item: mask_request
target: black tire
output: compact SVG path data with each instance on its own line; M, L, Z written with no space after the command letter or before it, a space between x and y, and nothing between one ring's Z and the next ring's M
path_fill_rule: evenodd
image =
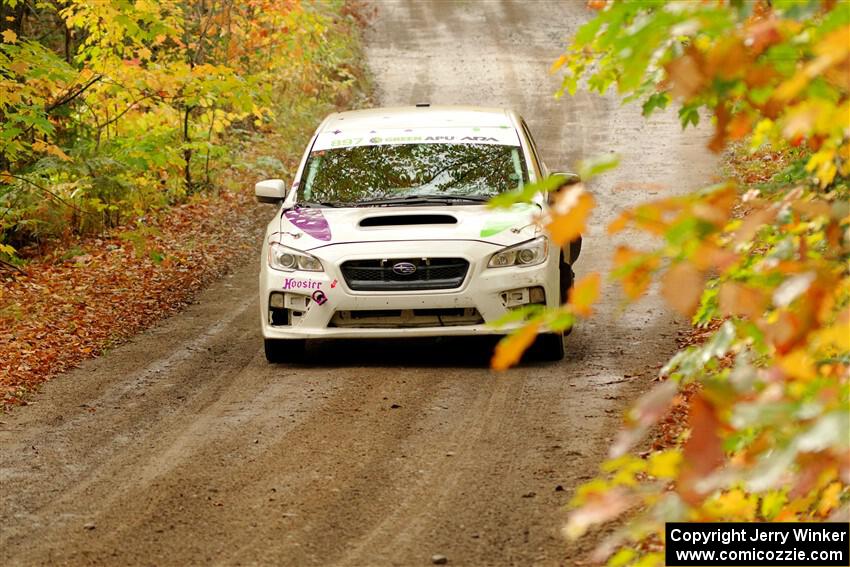
M300 339L264 339L264 350L266 359L270 363L292 363L304 361L306 350L306 340Z
M567 302L569 291L573 286L574 280L574 273L570 264L567 263L562 260L559 267L560 277L560 300L561 304L565 304Z
M565 355L564 338L562 333L545 333L538 336L535 342L535 348L538 359L545 361L559 361L563 359Z
M567 302L569 291L573 286L574 280L574 273L570 264L565 263L562 258L560 266L560 299L562 305ZM572 331L572 326L563 333L568 336Z

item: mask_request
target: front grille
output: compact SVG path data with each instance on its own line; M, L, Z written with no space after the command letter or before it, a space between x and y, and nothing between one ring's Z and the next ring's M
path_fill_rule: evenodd
M462 308L403 309L369 310L348 310L335 312L329 324L330 327L354 328L418 328L466 326L483 324L484 320L476 308Z
M354 260L344 262L341 267L342 274L349 288L356 291L392 291L453 289L461 286L469 268L468 260L460 258L412 258L408 259L388 259Z

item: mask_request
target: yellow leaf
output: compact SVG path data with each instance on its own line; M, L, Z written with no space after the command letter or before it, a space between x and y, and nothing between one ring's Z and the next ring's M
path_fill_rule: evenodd
M850 323L845 322L819 331L814 336L813 343L822 349L836 349L840 351L850 351Z
M562 54L551 66L549 72L552 73L556 72L560 68L569 60L567 54Z
M657 453L653 453L649 460L648 474L657 478L664 479L671 479L677 476L682 457L681 453L678 450L670 449Z
M805 167L807 171L814 172L822 187L829 185L833 180L837 172L837 168L834 160L836 152L833 148L824 147L812 156L808 161Z
M587 219L595 203L593 197L584 190L583 186L579 183L571 186L557 193L550 214L551 215L546 227L556 245L561 246L576 239L585 231Z
M528 324L500 341L496 347L494 354L491 361L491 368L497 371L503 371L519 362L522 355L534 341L539 328L539 323L534 322Z
M12 44L16 43L18 35L11 29L6 29L1 34L4 42Z
M706 511L712 516L716 518L733 518L738 521L751 521L756 517L758 498L754 495L750 495L740 489L736 488L720 495L705 504Z
M760 508L760 512L763 517L768 520L772 520L781 510L787 499L786 494L782 491L776 490L765 493L762 497Z
M809 354L804 349L796 349L779 360L779 365L786 374L795 378L808 381L815 378L817 374L816 368L814 362Z
M774 97L781 101L788 101L798 94L815 78L822 75L831 68L845 61L850 53L850 43L847 39L850 35L850 26L843 26L826 35L815 47L816 58L807 63L794 77L782 84L776 90Z
M589 274L578 280L570 290L568 301L574 314L588 318L592 313L592 305L597 301L600 291L601 275L595 272Z
M37 140L38 141L33 142L32 147L33 151L48 153L58 157L64 161L71 161L70 157L56 145Z
M841 483L837 482L833 482L823 491L819 500L817 510L818 514L823 517L827 516L830 512L839 506L842 489Z

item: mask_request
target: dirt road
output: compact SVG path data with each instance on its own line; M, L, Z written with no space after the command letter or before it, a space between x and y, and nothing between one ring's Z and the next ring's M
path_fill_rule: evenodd
M590 478L603 458L626 404L640 393L673 349L676 327L659 302L650 299L623 311L615 288L607 286L597 317L569 336L567 360L559 364L529 364L501 375L492 374L479 354L489 346L476 341L327 343L312 345L309 365L272 367L263 360L257 318L255 259L201 295L197 304L122 347L49 384L33 405L0 416L0 565L428 565L433 554L446 554L451 565L571 565L582 551L559 538L564 506L577 483ZM614 150L623 156L621 169L592 184L599 204L576 272L606 271L616 241L604 236L604 225L622 208L657 193L681 192L709 180L714 165L694 131L682 135L673 116L643 121L637 108L621 107L614 99L585 95L558 101L551 98L558 81L546 73L566 39L587 16L581 2L381 2L367 53L383 104L478 103L516 107L527 119L552 169L562 169L581 157Z

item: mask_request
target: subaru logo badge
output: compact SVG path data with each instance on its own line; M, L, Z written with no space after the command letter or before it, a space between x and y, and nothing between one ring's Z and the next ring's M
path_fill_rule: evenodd
M411 275L417 271L417 267L413 264L409 262L400 262L392 265L392 271L399 275Z

